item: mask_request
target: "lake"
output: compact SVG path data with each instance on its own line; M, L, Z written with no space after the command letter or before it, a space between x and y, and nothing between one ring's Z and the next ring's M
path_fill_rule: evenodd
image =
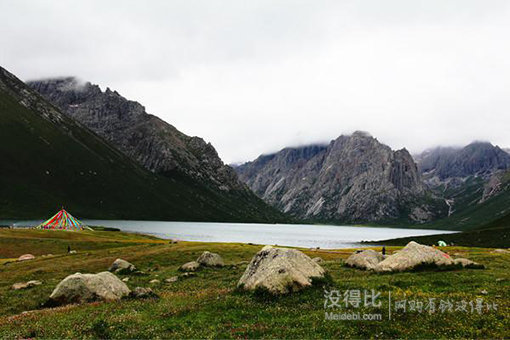
M232 223L194 222L135 221L117 220L82 220L87 224L92 225L114 227L119 228L124 231L151 234L163 238L189 241L212 242L233 242L292 246L310 248L318 247L328 249L358 247L360 241L373 241L403 237L448 233L453 231L375 227L341 226L322 225L282 224L254 224ZM9 225L15 222L17 226L26 226L37 225L41 221L2 221Z

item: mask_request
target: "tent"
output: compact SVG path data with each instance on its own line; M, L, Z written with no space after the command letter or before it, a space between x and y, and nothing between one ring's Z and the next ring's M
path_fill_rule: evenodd
M93 230L67 212L63 207L62 209L49 219L36 227L36 229L47 229L70 230L81 230L86 229Z

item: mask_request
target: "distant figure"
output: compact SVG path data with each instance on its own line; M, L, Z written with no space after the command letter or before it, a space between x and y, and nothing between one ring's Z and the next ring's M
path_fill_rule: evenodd
M69 244L67 248L68 253L72 252L71 251L71 248Z
M386 251L385 246L383 246L382 251L382 255L385 256L386 255Z

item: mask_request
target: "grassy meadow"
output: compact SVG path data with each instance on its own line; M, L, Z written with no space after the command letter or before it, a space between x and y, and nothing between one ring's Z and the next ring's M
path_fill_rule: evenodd
M315 287L290 295L279 297L236 291L237 282L246 268L247 263L262 246L245 244L180 242L172 244L167 241L143 235L104 231L89 231L79 232L2 229L0 233L0 338L261 338L510 338L510 254L493 253L491 248L443 247L448 253L477 261L488 266L483 270L424 271L393 274L377 274L344 267L343 262L353 250L304 250L310 257L321 256L325 261L322 265L329 271L331 278ZM138 286L151 287L161 298L142 300L126 299L119 302L83 304L46 309L40 307L63 278L75 272L94 273L106 270L113 261L119 257L129 261L149 275L143 276L131 276L127 284L132 289ZM497 304L497 310L428 312L395 310L393 301L390 321L388 301L390 293L392 301L407 300L430 301L450 300L456 302L483 299L484 303ZM365 290L379 292L380 307L357 307L325 308L324 288L328 291ZM197 272L196 276L181 278L176 282L166 284L163 279L178 275L178 267L184 263L196 259L205 249L222 255L227 266L218 269L206 268ZM325 320L325 312L382 314L381 321ZM11 289L12 283L38 279L44 284L29 289L16 291ZM20 262L11 261L26 252L37 256L35 260ZM67 254L68 244L78 254ZM390 253L401 247L387 247ZM162 281L155 284L148 283L154 279Z

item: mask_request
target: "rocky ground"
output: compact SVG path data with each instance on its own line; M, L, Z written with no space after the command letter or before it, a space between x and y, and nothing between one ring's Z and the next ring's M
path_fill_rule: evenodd
M287 252L255 245L182 242L170 242L140 235L117 232L77 232L18 230L0 230L0 338L36 337L57 338L69 337L110 338L260 338L421 338L425 337L472 338L509 338L509 319L510 255L508 250L458 247L440 247L453 258L463 257L485 265L486 269L426 269L386 274L346 267L345 262L353 253L354 249L332 250L302 250L307 256L293 252L277 266L286 270L278 275L307 283L307 274L322 275L321 267L327 271L323 279L284 295L275 296L263 290L245 290L240 283L243 276L260 279L267 271L267 262L275 255ZM116 284L123 299L106 302L91 302L43 308L57 285L70 274L106 272L110 269L114 274L101 274L106 277L118 277ZM381 314L381 321L328 320L325 315L353 315L359 312L361 316ZM192 261L198 264L193 271L178 270L182 265ZM310 268L306 271L294 271L291 264L300 262ZM388 259L402 247L387 247ZM18 261L19 256L30 253L36 258ZM367 304L375 294L380 306ZM14 289L15 283L28 283L26 287ZM420 302L425 302L424 311L416 309ZM67 255L68 244L77 253ZM441 302L452 302L451 310ZM432 311L430 300L436 308Z

